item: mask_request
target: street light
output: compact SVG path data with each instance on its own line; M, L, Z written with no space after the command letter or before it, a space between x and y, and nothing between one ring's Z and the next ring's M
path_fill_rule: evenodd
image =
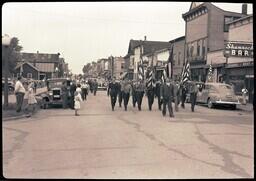
M4 88L4 108L7 108L8 106L8 65L10 52L11 52L9 48L11 43L12 38L5 34L2 38L2 45L6 50L7 54L5 59L4 70L5 81Z

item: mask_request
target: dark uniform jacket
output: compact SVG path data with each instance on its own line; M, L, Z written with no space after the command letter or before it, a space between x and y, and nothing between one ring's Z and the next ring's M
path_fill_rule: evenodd
M119 92L119 85L120 84L111 82L109 85L108 92L108 96L110 93L110 96L113 96L118 94Z
M173 100L174 96L174 88L172 84L171 83L168 87L168 85L164 83L160 88L160 96L164 98L162 99L169 99Z

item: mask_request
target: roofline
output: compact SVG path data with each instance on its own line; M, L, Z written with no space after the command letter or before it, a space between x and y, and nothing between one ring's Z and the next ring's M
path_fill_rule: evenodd
M200 8L202 7L206 7L208 9L207 5L208 6L212 6L219 10L223 11L225 13L230 13L238 15L244 15L244 14L236 12L229 11L225 11L227 10L222 9L219 7L215 5L210 2L205 2L203 3L191 10L183 14L182 15L183 19L184 19L186 15L187 17L187 15L196 11Z
M179 37L169 41L169 43L171 43L179 41L184 39L185 41L185 35L180 37Z
M241 21L245 19L253 17L252 13L251 15L250 15L243 17L240 18L230 22L226 23L228 25L232 24L236 22Z
M16 66L15 69L16 69L24 65L25 64L27 64L38 71L41 71L36 67L31 64L32 63L27 62L23 62L22 64Z

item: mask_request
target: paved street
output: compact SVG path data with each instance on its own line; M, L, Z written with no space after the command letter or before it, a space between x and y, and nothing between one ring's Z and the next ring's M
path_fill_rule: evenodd
M96 97L90 94L87 101L83 102L80 116L74 116L74 110L57 108L42 110L33 117L12 121L3 121L3 166L4 176L8 178L122 178L243 178L254 177L254 147L253 143L254 131L253 113L235 110L209 109L203 106L196 106L194 114L190 110L188 103L185 110L181 109L177 114L175 111L175 118L162 117L161 112L157 110L157 101L156 98L151 113L147 108L147 97L143 98L143 105L141 113L131 106L131 96L129 103L128 111L126 113L123 108L116 107L115 111L111 112L110 100L105 91L99 91Z

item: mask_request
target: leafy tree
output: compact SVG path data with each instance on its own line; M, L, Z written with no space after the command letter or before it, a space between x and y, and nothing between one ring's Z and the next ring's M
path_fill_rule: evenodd
M7 48L2 45L2 73L4 68L5 62L8 56L8 69L10 73L13 73L14 71L15 66L17 65L17 61L21 59L20 51L21 51L23 47L19 45L19 39L15 37L13 37L10 43L10 44L9 48Z

